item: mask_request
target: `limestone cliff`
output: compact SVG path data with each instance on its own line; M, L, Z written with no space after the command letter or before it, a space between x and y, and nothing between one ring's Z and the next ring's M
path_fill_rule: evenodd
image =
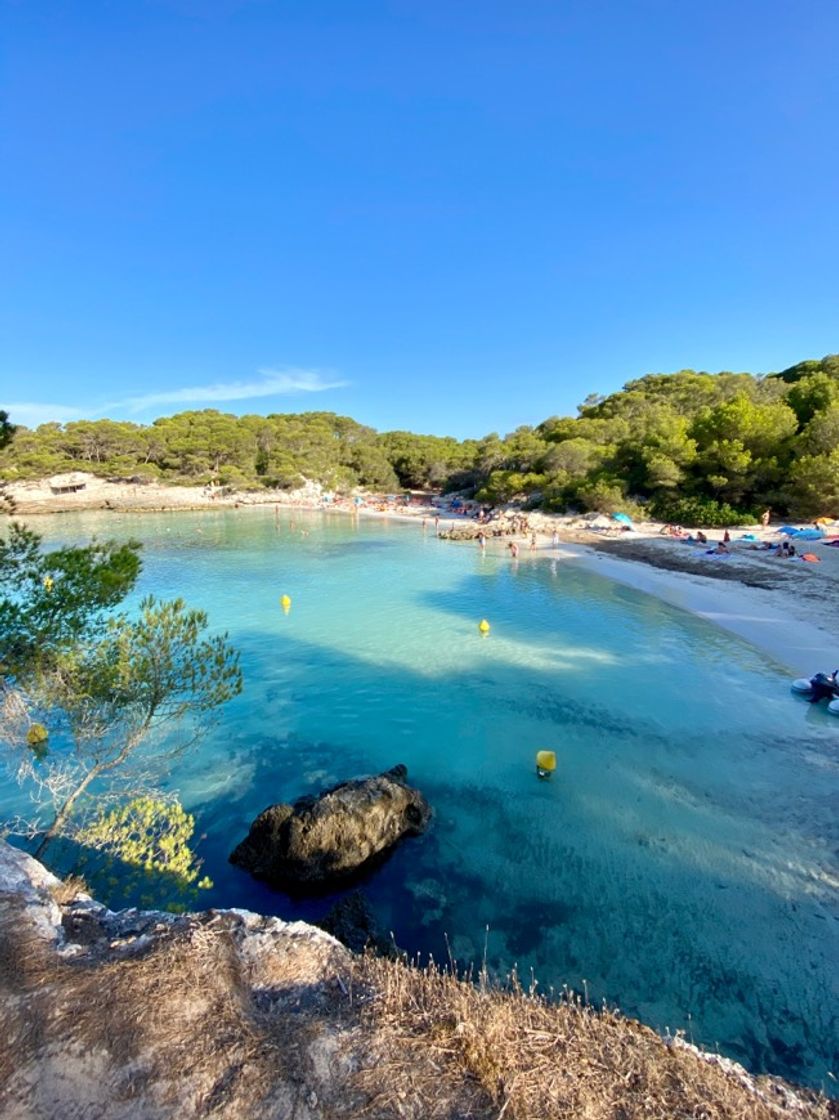
M830 1103L770 1079L754 1079L735 1064L662 1040L641 1025L575 1003L550 1006L523 995L485 991L442 974L380 959L356 957L326 933L306 925L234 910L184 915L109 910L61 882L26 855L0 841L0 1115L6 1120L186 1120L194 1118L336 1120L346 1117L473 1118L568 1118L693 1117L769 1120L791 1116L821 1120L837 1115Z

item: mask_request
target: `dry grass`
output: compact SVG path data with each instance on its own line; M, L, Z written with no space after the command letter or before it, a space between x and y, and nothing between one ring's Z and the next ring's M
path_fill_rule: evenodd
M60 906L68 905L73 902L81 895L89 895L89 889L84 877L77 875L68 875L65 879L61 880L50 889L50 893L55 902Z
M365 1018L383 1055L375 1069L361 1075L365 1087L373 1093L374 1113L403 1117L474 1117L513 1120L740 1120L777 1120L793 1116L821 1120L839 1115L834 1103L804 1092L795 1096L773 1079L756 1079L757 1092L723 1063L708 1060L685 1046L668 1044L651 1030L611 1012L596 1011L571 995L556 1005L518 990L508 993L480 988L431 967L422 971L370 956L360 966L364 984L377 995L366 1005Z
M154 930L150 942L111 944L104 938L87 938L77 959L60 959L49 944L28 931L17 900L0 898L0 995L5 1043L0 1049L0 1116L64 1120L70 1114L105 1120L217 1118L223 1120L271 1120L295 1116L324 1120L467 1120L730 1120L826 1120L839 1115L822 1097L794 1095L768 1078L759 1082L759 1096L737 1074L612 1013L598 1013L573 998L552 1006L523 992L503 993L378 957L353 958L324 938L244 929L233 914L189 916ZM83 1112L76 1102L85 1092L91 1099Z
M107 942L79 960L60 960L40 938L26 935L24 923L15 920L8 903L0 921L4 933L14 928L14 937L0 936L0 1001L4 1007L4 1046L0 1048L0 1114L63 1118L68 1099L42 1099L46 1084L57 1079L66 1095L78 1081L106 1075L104 1116L118 1115L117 1100L137 1103L126 1115L186 1117L267 1117L281 1114L270 1103L284 1084L305 1078L312 1033L322 1031L327 1017L322 1006L289 1017L259 1005L248 968L238 951L237 922L221 917L208 922L185 919L174 928L157 930L152 945L131 955L108 956ZM30 1098L38 1101L32 1112L14 1111ZM329 1020L341 1020L331 1007Z
M20 938L10 953L9 941L4 939L0 967L0 985L5 989L10 982L26 1000L11 1005L22 1009L10 1026L4 1055L12 1064L0 1072L0 1083L31 1061L42 1064L45 1049L80 1048L89 1055L101 1054L109 1067L134 1069L129 1090L134 1096L154 1087L156 1096L175 1106L180 1082L188 1078L196 1085L213 1085L229 1064L231 1048L249 1056L259 1049L259 1039L242 1007L242 993L232 962L233 956L222 935L197 927L162 936L149 951L124 959L75 962L58 961L41 940Z

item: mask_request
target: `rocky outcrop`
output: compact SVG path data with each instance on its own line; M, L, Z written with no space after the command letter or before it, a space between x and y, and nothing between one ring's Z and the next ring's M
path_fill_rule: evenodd
M772 1078L755 1078L733 1062L695 1050L677 1038L665 1041L639 1023L571 1001L552 1005L517 991L506 995L375 956L355 957L330 936L309 926L232 909L180 915L130 910L116 913L61 883L32 858L0 841L0 1111L3 1120L334 1120L459 1119L567 1120L574 1115L597 1120L653 1120L677 1116L727 1120L836 1120L835 1103Z
M478 524L460 524L452 527L440 530L438 534L440 539L457 541L466 540L473 540L477 538L483 527ZM484 536L493 535L484 528Z
M229 860L259 878L284 889L323 889L343 882L367 868L390 851L402 838L422 833L430 820L430 807L421 792L406 785L407 770L404 765L398 765L380 775L341 783L317 796L302 797L292 804L275 804L266 809L253 821L248 835L232 852Z
M357 1024L346 994L351 990L352 955L331 936L309 925L241 911L213 911L184 915L132 910L113 912L82 893L65 901L65 886L31 857L0 840L0 1002L3 1036L0 1048L0 1115L5 1120L181 1120L192 1118L352 1117L367 1098L358 1099L348 1080L358 1066L342 1049Z

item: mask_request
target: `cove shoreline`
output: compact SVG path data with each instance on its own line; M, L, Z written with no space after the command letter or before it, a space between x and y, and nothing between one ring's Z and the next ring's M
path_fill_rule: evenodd
M567 529L567 518L553 515L539 515L555 526L561 542L554 548L545 529L537 530L537 547L532 552L524 542L514 563L550 560L572 562L702 618L746 640L796 677L832 670L839 661L839 649L831 631L839 630L839 613L830 595L839 596L839 570L812 574L822 578L805 600L774 576L785 576L790 570L811 581L808 569L770 569L762 587L750 582L756 569L761 578L767 572L759 557L736 554L721 563L735 565L725 569L725 577L697 572L693 564L682 566L682 557L696 559L678 542L657 538L658 525L633 539L601 537L590 543L581 543L579 531ZM422 514L393 514L361 510L361 516L415 523ZM497 555L506 550L507 540L488 538L487 551ZM441 528L462 520L440 517ZM839 560L835 552L829 559Z
M773 555L734 545L730 556L716 557L661 534L661 523L643 522L631 533L597 532L578 517L537 512L526 514L530 525L528 533L487 538L487 551L498 555L513 538L519 543L518 563L544 559L576 563L694 614L746 640L796 676L811 676L816 670L831 671L839 659L835 633L839 632L839 549L820 548L818 565L775 559ZM422 525L425 531L446 531L457 525L475 525L472 519L444 513L431 504L392 508L373 496L359 507L348 500L325 504L313 485L296 492L274 491L221 494L199 487L113 483L90 476L90 483L80 492L55 495L45 482L5 485L4 494L11 511L4 514L6 521L73 512L107 511L122 514L227 510L244 511L271 507ZM748 525L747 529L758 541L777 540L777 530ZM536 536L536 549L529 548L531 532ZM451 542L474 547L474 541Z

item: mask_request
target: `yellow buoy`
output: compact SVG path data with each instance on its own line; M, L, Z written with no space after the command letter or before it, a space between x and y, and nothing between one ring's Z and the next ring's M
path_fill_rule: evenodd
M39 723L32 723L27 732L26 739L28 745L33 748L41 745L47 741L49 737L49 733L46 727Z
M556 757L555 752L547 750L539 750L536 755L536 768L537 776L541 778L548 778L556 770Z
M285 594L281 597L280 602L282 608L286 613L290 609L292 601L290 596Z
M482 619L479 624L478 628L481 633L485 635L489 633L490 629L490 624L486 619Z

